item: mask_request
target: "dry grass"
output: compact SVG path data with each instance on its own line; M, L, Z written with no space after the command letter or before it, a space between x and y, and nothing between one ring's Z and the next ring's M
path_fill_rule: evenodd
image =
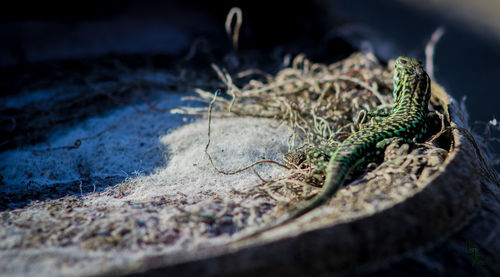
M226 195L205 195L199 202L187 202L181 197L175 200L162 196L143 202L124 202L120 205L96 205L91 199L102 197L120 199L127 196L136 184L131 179L111 189L81 198L71 196L53 200L37 202L25 208L3 212L0 217L1 226L8 226L0 236L4 238L0 249L15 251L19 249L41 249L45 247L74 248L90 257L101 251L105 255L113 256L115 252L138 251L157 253L190 253L203 246L227 243L236 232L260 227L270 217L275 217L318 192L321 182L314 182L309 178L310 168L291 168L286 176L268 180L260 177L260 184L243 191L234 191ZM392 103L392 62L386 67L372 56L357 53L342 61L329 65L313 63L302 56L296 57L289 67L283 69L274 76L263 74L265 81L252 80L239 88L233 78L242 78L259 71L245 71L232 77L223 69L213 66L227 89L225 96L216 98L212 115L222 117L246 116L271 118L288 126L294 131L289 143L293 146L295 140L311 144L337 144L358 128L355 123L359 111L390 107ZM370 172L362 171L357 174L351 185L339 191L328 207L322 207L312 214L332 217L342 221L352 220L375 213L403 201L424 187L427 181L435 174L448 152L430 143L411 147L392 145L386 150L386 161ZM206 115L209 108L192 108L182 107L173 112L188 114ZM198 100L208 103L214 98L214 93L197 88ZM10 236L7 232L15 232L16 236Z
M226 87L226 97L219 97L215 103L214 116L247 116L271 118L278 120L293 128L295 137L298 133L305 134L308 142L313 143L332 143L355 130L354 119L360 110L371 110L377 108L387 108L391 106L392 100L392 76L391 71L384 67L371 55L356 54L338 63L327 65L311 62L302 55L297 56L293 61L291 67L282 70L274 77L267 75L267 82L252 80L241 88L235 85L233 79L225 70L213 65L214 69ZM196 108L182 107L173 111L177 113L205 115L209 108ZM195 89L199 96L198 100L208 102L214 98L214 93L200 89ZM238 79L256 71L247 71L237 74Z
M289 67L278 72L275 77L266 75L266 81L251 80L241 88L236 85L231 75L225 70L213 65L214 70L226 87L226 97L216 97L215 93L197 88L198 100L212 103L215 109L184 107L174 110L175 113L206 115L223 117L244 116L272 118L290 127L293 131L289 145L295 145L295 139L314 145L336 145L359 128L358 124L360 112L383 108L390 108L393 102L392 95L392 61L385 67L373 55L357 53L348 58L333 64L327 65L311 62L302 55L297 56ZM372 172L363 176L352 186L340 191L332 204L336 207L328 212L330 216L341 218L354 218L379 211L401 201L420 190L437 170L446 157L447 151L430 143L411 148L407 145L387 147L386 161ZM249 199L263 198L275 210L269 214L276 216L293 207L301 201L309 199L319 191L322 181L310 176L314 165L298 168L290 165L290 172L288 176L275 180L265 180L261 178L261 184L247 191L238 193ZM255 210L260 214L269 211L269 207L264 211L250 204L250 211ZM242 77L253 71L246 71L235 76ZM233 174L238 172L224 172L216 168L220 173ZM242 169L248 169L246 165L241 165ZM365 171L356 174L361 176Z

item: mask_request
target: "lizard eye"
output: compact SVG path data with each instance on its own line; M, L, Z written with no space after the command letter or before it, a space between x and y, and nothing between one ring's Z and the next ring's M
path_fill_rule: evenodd
M403 65L406 65L407 63L407 61L403 59L399 62Z

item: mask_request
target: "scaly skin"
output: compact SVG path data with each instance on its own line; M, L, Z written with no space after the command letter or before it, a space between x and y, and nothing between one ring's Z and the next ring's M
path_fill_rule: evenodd
M346 177L360 165L383 158L384 150L389 143L395 140L402 142L410 143L414 140L420 141L428 129L426 119L431 91L430 79L424 70L421 62L416 59L404 57L399 57L396 61L393 79L395 103L389 115L383 115L379 112L372 113L386 117L377 123L355 132L342 142L338 148L333 152L326 168L326 179L321 191L314 198L295 210L287 217L250 235L251 237L287 223L305 214L330 200L341 187L345 185ZM318 153L324 156L324 149L318 148ZM314 152L314 148L308 151L309 156Z

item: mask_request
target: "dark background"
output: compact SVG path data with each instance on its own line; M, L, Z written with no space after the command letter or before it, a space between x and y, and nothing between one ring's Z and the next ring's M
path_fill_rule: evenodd
M423 57L423 49L431 34L439 26L444 26L447 32L436 48L436 79L447 88L450 94L459 99L466 94L473 120L487 121L498 115L497 103L499 99L497 82L500 70L499 36L493 32L484 32L484 28L448 16L454 8L452 0L448 10L432 10L418 9L404 1L349 1L345 0L292 2L288 1L130 1L78 1L14 1L0 10L0 64L3 68L57 60L78 59L112 54L125 55L147 53L161 53L171 55L184 55L193 40L203 35L215 49L218 45L222 50L229 45L223 27L225 16L232 6L241 6L244 16L240 47L262 51L272 51L278 44L290 52L306 52L316 61L329 62L339 58L338 53L343 53L345 46L334 37L341 37L357 48L362 40L370 41L377 54L383 59L393 58L402 54Z

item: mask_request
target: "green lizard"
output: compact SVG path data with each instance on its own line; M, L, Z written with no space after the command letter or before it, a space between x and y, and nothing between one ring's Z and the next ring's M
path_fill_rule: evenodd
M294 210L287 216L271 225L238 240L252 237L274 228L290 222L323 204L327 203L335 194L340 187L345 185L347 176L358 167L369 162L382 159L385 147L395 140L407 143L421 140L427 131L427 123L426 119L431 92L431 82L420 61L416 59L404 57L400 57L396 60L393 78L393 94L395 102L390 113L377 110L369 114L385 118L352 134L336 148L328 147L320 147L310 148L307 152L308 156L316 158L316 162L326 157L330 157L327 165L318 168L326 168L326 180L320 192L312 199Z

